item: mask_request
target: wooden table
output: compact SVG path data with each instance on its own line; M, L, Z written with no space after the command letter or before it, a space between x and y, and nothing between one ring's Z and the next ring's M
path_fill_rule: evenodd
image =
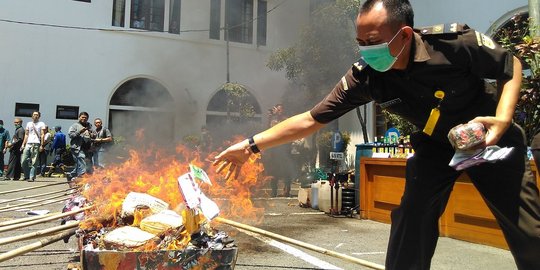
M447 206L439 222L440 235L472 242L508 249L506 242L494 217L467 175L463 173L456 181ZM361 218L369 219L387 223L390 223L390 211L399 205L404 189L406 159L382 158L369 158L361 157L360 162L360 212ZM540 179L535 164L531 160L531 168L536 179Z

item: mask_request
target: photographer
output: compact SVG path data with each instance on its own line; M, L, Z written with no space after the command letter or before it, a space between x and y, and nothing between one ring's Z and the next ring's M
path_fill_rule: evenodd
M103 126L102 120L99 118L94 119L95 131L95 137L92 143L92 162L94 168L105 168L104 160L104 156L110 145L113 141L112 135L109 129Z
M80 112L79 115L79 121L75 123L69 128L68 135L71 140L70 143L70 151L75 161L75 167L73 171L67 175L68 181L71 181L74 177L79 177L87 173L92 173L91 162L91 154L90 149L92 141L96 136L95 132L92 131L92 125L88 121L89 116L87 112Z

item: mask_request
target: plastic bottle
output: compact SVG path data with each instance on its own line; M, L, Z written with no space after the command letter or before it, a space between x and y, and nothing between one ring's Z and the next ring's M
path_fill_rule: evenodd
M318 206L319 210L329 214L332 204L338 211L341 211L342 203L342 191L341 186L338 190L338 198L337 202L338 204L336 207L336 193L335 188L330 186L330 181L320 181L320 185L318 189ZM330 192L333 192L333 195L331 196ZM333 202L332 203L331 198L333 198Z
M311 188L311 207L318 210L319 208L319 202L318 198L319 198L318 194L319 194L320 181L316 181L318 182L312 183Z

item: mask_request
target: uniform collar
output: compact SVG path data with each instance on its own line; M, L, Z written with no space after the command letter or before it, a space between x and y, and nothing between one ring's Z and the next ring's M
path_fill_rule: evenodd
M427 51L422 39L420 35L414 32L414 42L415 40L414 49L415 47L414 56L414 61L417 62L424 62L430 59L431 59Z

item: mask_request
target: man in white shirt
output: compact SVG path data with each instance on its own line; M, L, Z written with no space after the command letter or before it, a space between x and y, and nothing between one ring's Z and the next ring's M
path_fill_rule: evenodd
M44 151L44 135L47 131L45 130L46 126L44 122L39 121L41 114L38 110L32 113L32 122L28 122L25 128L25 135L24 140L22 146L23 151L22 155L21 160L22 169L24 174L24 180L35 181L38 162L38 157L40 152Z

